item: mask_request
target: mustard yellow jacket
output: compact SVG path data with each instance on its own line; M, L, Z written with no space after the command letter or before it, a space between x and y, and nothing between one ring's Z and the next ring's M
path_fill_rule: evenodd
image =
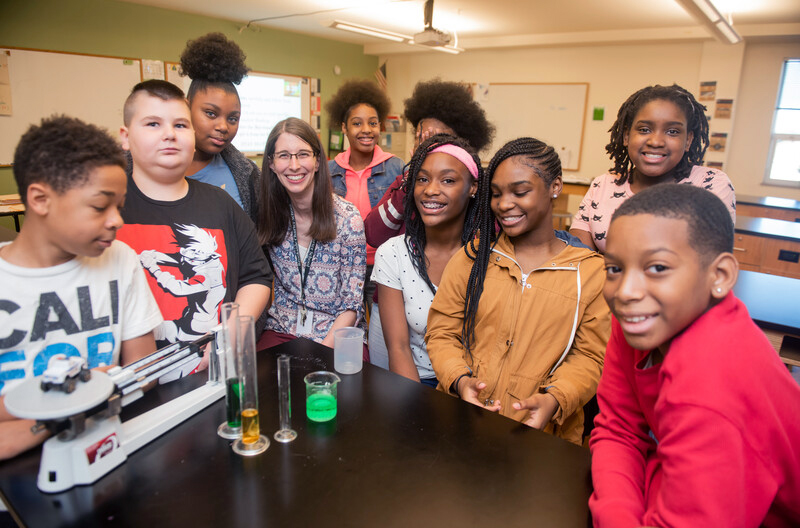
M548 262L525 276L515 260L514 248L507 236L502 234L491 254L477 313L472 358L468 357L462 342L462 325L467 283L473 261L460 250L448 263L429 313L426 337L427 350L442 391L447 391L460 375L469 374L486 383L487 387L479 394L479 400L499 400L502 407L501 414L522 422L530 412L513 410L513 403L545 390L556 398L560 407L545 430L575 443L580 443L583 429L583 405L595 394L602 369L606 345L610 334L610 314L602 294L604 279L604 262L602 256L584 247L576 247L577 239L564 232L557 232L557 237L565 243L564 249Z

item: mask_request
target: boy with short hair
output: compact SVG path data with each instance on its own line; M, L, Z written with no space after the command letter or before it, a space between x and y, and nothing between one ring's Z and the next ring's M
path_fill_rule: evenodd
M177 86L162 80L149 80L136 85L124 105L124 125L120 131L123 148L130 151L133 162L132 173L128 180L128 196L123 214L126 224L120 232L120 239L126 242L137 252L165 321L156 331L157 345L195 340L216 326L221 303L238 302L240 315L252 315L256 320L263 311L270 296L267 261L260 246L251 220L225 191L201 182L185 178L184 174L193 157L195 137L188 105L183 93ZM191 363L182 373L190 372L197 364Z
M33 435L30 431L33 421L17 419L8 414L3 403L5 393L28 377L42 375L53 355L82 356L91 368L115 364L128 364L155 351L153 330L162 320L135 253L114 237L122 224L120 212L126 196L125 160L119 145L103 130L75 119L62 116L44 119L39 126L32 126L22 137L15 152L13 171L26 211L25 223L15 241L0 244L0 417L0 459L12 457L43 441L46 434Z
M692 185L666 184L639 192L614 212L605 255L607 274L604 295L615 318L598 391L600 410L590 442L594 488L590 503L595 526L797 526L800 522L800 460L797 449L800 438L800 387L787 371L767 339L732 292L739 269L733 254L733 225L726 207L714 194Z

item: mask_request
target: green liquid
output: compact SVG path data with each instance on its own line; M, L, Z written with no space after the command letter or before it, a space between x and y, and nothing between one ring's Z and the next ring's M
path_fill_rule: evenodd
M227 392L226 399L226 404L227 422L229 427L236 428L241 427L241 416L240 405L241 387L238 378L230 378L226 380L226 388Z
M337 411L337 401L335 397L329 393L317 393L308 397L306 402L308 419L317 422L325 422L335 418Z

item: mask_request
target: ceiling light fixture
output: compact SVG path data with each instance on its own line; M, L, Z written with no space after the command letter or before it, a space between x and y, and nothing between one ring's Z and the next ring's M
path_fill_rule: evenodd
M333 28L365 35L384 39L396 42L408 42L412 40L411 36L404 35L387 31L380 29L348 22L336 20L329 26Z
M741 42L742 38L734 28L731 23L722 16L719 11L710 0L677 0L688 10L698 16L701 20L715 35L720 40L727 43L734 44Z

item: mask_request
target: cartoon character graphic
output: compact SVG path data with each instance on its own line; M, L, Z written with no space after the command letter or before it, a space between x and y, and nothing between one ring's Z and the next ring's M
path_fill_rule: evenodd
M193 225L176 224L173 228L175 243L179 249L177 254L168 254L154 250L145 250L140 252L140 260L143 268L149 272L163 291L167 294L177 298L185 298L187 304L179 317L163 323L156 331L155 340L173 343L179 341L191 341L211 330L217 324L219 307L224 298L226 289L224 283L225 267L221 261L216 238L206 230Z

